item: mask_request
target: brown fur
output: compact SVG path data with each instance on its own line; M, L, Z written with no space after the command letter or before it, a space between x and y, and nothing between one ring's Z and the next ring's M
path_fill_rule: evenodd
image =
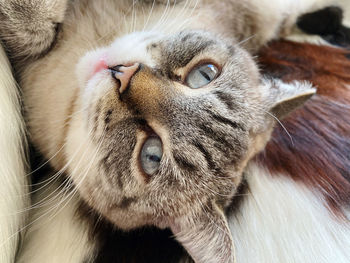
M258 160L272 172L290 176L297 181L315 189L323 193L331 209L335 212L341 212L343 206L349 206L350 200L350 89L350 51L335 48L305 44L301 44L285 41L278 41L271 44L260 52L259 60L263 71L285 81L304 80L310 81L318 88L317 95L306 103L305 107L294 112L282 122L292 137L292 141L282 127L278 127L274 132L271 139L263 153L258 156Z

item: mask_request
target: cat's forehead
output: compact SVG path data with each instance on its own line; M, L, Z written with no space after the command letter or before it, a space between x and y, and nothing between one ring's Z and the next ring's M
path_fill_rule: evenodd
M204 54L215 59L215 54L221 59L228 56L231 52L232 48L214 35L203 31L185 30L178 33L166 36L165 37L153 42L148 46L148 50L155 53L155 58L162 68L168 68L171 70L184 67L197 56Z

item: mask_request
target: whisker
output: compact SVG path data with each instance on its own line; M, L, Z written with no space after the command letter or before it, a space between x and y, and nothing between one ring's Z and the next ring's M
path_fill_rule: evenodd
M88 134L85 140L86 141L82 141L70 160L58 171L47 179L45 179L46 183L42 186L32 191L25 195L27 195L32 194L39 191L44 188L49 186L49 184L54 182L58 180L59 176L66 170L78 153L81 148L87 141L92 132L92 128ZM50 204L51 200L56 198L57 197L53 196L58 190L57 196L61 194L59 188L59 186L56 190L51 193L34 205L32 205L20 211L18 211L12 214L17 214L21 213L26 212L33 209L42 207L47 205ZM67 187L67 179L65 179L62 183L61 185L66 184ZM85 149L84 153L80 159L79 164L86 152L86 150Z
M185 19L184 19L182 23L177 26L179 31L180 30L189 22L192 21L194 16L196 16L192 13L195 11L200 0L196 0L196 1L192 8L190 9L189 10L186 6L187 10L186 12L190 10L190 12L187 16L187 12L185 15L186 17L190 17L191 18ZM189 2L186 0L186 4ZM193 2L190 0L190 4L191 3Z
M243 46L241 45L249 41L257 36L257 34L254 34L246 38L235 44L237 46Z
M290 139L290 140L292 144L292 146L294 146L294 142L292 137L286 128L278 118L271 113L267 111L264 110L264 112L265 112L271 116L271 117L275 119L284 130L287 134Z
M144 25L143 29L141 30L144 31L146 27L147 27L150 20L150 18L153 12L155 3L155 0L153 0L151 8L145 24Z
M153 27L150 31L157 31L160 24L162 24L165 14L166 15L169 4L169 0L167 0L167 3L165 8L161 16L158 20L158 21Z
M214 226L221 232L225 235L230 237L229 238L231 239L231 233L226 230L227 229L222 229L220 226L216 224L215 220L211 215L209 207L205 204L197 197L196 198L203 210L205 215Z
M79 188L85 179L94 162L99 151L102 145L105 134L105 130L107 129L104 129L103 134L101 137L101 140L98 146L97 147L95 152L92 158L91 158L89 166L87 167L84 175L79 179L80 181L75 186L73 191L67 195L66 201L65 199L61 202L62 204L65 200L66 202L66 204L57 211L56 210L56 214L52 215L48 220L52 219L52 218L65 208L68 204L73 198L76 193L77 193ZM69 196L70 194L70 197L68 197ZM78 179L77 180L78 182Z
M17 234L22 232L30 226L32 225L39 220L50 213L50 212L59 207L60 204L67 200L69 201L72 200L73 192L75 195L75 191L72 191L59 202L55 204L56 205L47 210L41 215L34 220L27 224L23 227L17 231L0 244L0 248L1 247L9 240L16 236ZM90 169L93 162L102 144L103 140L102 139L94 154L89 166L87 170ZM56 200L58 196L66 195L63 193L69 191L69 188L62 188L64 189L60 191L60 194L50 199L56 199L52 201ZM87 171L85 174L78 184L79 185L82 183L87 173ZM84 156L82 156L79 161L80 162L81 161L83 157ZM85 150L83 155L86 153L86 148ZM103 131L103 138L105 133ZM59 187L58 187L54 190L56 191ZM66 181L69 182L69 179ZM72 197L70 199L69 195L70 196Z

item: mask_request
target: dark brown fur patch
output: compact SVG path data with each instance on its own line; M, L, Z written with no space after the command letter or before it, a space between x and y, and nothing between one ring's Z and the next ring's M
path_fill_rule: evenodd
M214 92L218 99L226 105L228 109L234 111L237 106L234 101L234 99L230 95L225 93L221 91L216 91Z
M288 82L296 80L305 80L309 81L318 88L317 93L304 107L296 111L282 122L292 137L292 142L282 127L277 127L272 135L272 138L263 152L256 158L273 173L278 173L290 177L299 182L316 189L323 194L333 212L341 215L342 207L350 205L350 87L350 69L350 61L347 57L350 52L345 50L328 47L282 41L272 43L261 51L259 59L263 72Z
M245 131L245 129L242 125L238 123L228 119L220 115L218 115L209 111L210 110L206 110L209 114L215 123L216 122L217 122L231 126L234 129L239 129Z
M192 142L192 146L193 145L202 153L205 158L209 168L212 170L220 170L216 165L214 161L213 160L212 156L210 154L200 142L195 140Z
M108 124L109 123L111 119L111 115L113 110L110 109L110 111L109 109L105 115L105 119L104 120L105 124Z
M117 208L126 209L133 203L138 200L136 199L138 198L132 197L124 197L121 202L117 205Z
M189 172L193 172L197 170L197 169L196 165L192 164L190 161L185 158L179 153L173 151L173 156L175 161L180 168Z

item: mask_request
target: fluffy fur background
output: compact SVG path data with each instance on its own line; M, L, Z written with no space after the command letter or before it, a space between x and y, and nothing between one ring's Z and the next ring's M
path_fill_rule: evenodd
M15 248L20 238L19 230L23 227L24 221L26 215L25 208L27 207L28 195L28 185L26 173L26 163L24 158L26 145L24 138L24 125L21 114L18 90L14 80L9 62L3 49L0 44L0 262L5 263L10 262L14 262L15 252Z

